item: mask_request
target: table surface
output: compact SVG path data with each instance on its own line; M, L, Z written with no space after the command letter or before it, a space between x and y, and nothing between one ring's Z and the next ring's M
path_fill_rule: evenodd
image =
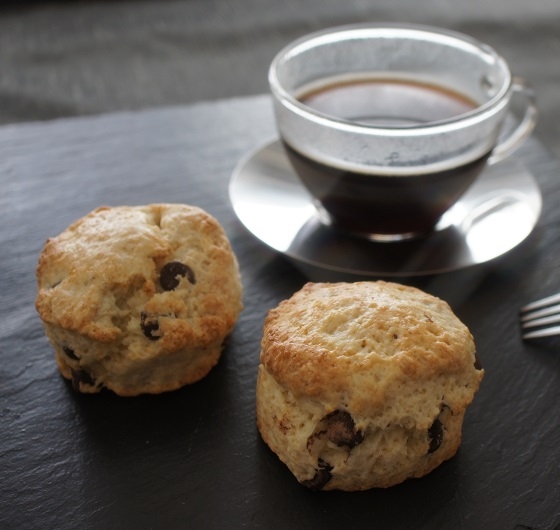
M250 150L275 137L271 105L267 95L155 110L0 127L0 293L0 528L351 528L456 528L555 529L560 523L560 355L557 341L521 342L517 319L520 305L559 290L560 242L560 164L533 138L515 156L535 175L544 197L543 213L532 236L505 257L488 265L447 274L404 281L444 297L473 333L486 375L464 423L463 442L458 455L424 478L410 480L393 488L355 493L308 491L300 485L261 440L255 425L255 385L262 325L266 312L302 286L308 280L292 263L251 236L235 217L227 195L228 181L237 162ZM35 265L44 241L99 205L142 204L153 202L182 202L199 205L217 217L227 231L242 268L245 307L219 364L203 381L164 395L121 398L111 395L78 395L60 376L35 308Z

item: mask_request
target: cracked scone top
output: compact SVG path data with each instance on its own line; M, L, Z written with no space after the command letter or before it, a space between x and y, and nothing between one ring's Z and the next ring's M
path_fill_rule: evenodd
M224 340L232 329L242 308L242 286L237 262L225 233L217 220L198 207L176 204L153 204L144 206L101 207L75 222L58 236L48 240L40 256L37 271L38 291L36 306L48 337L54 348L58 367L63 376L71 380L76 391L91 393L105 387L121 395L165 392L196 381L205 376L218 361Z
M410 477L421 477L455 454L460 444L464 413L478 389L483 373L476 359L475 346L471 333L453 313L447 303L415 288L383 281L349 283L310 283L268 313L264 326L257 386L257 425L264 440L301 483L313 489L361 490L395 485Z

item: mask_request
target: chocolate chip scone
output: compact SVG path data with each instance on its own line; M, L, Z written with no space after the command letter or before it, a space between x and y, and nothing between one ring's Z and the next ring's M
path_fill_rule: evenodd
M479 387L483 372L476 358L473 337L467 328L453 313L447 303L417 289L393 283L372 281L351 283L310 283L268 313L264 326L257 384L257 425L263 439L302 484L313 489L363 490L375 487L389 487L412 477L421 477L455 454L460 444L464 413Z
M37 270L38 292L36 307L55 351L57 364L63 376L71 380L75 389L87 393L97 392L104 387L124 396L170 391L204 378L218 361L224 340L232 329L242 308L242 287L237 261L224 231L216 219L198 207L175 204L153 204L145 206L101 207L77 221L56 237L48 239L39 259Z

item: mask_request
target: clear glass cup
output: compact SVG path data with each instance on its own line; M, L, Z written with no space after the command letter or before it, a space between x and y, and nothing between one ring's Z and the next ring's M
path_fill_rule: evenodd
M323 221L342 230L378 240L399 240L423 235L433 230L442 216L470 186L486 166L509 156L532 131L536 123L537 109L532 91L522 79L513 77L505 60L489 46L462 34L429 27L410 25L351 25L310 34L288 45L274 58L269 71L269 83L273 98L278 131L295 171L312 196ZM504 134L504 120L509 118L512 98L517 98L521 110L512 128Z

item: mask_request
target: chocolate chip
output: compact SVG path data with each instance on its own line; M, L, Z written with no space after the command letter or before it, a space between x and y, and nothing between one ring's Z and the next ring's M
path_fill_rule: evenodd
M302 484L310 489L315 490L320 490L329 482L332 477L331 470L332 472L333 467L323 460L318 458L318 467L315 474L313 478L303 481Z
M63 351L70 359L78 361L80 359L79 358L75 353L73 349L65 345L62 346Z
M338 446L345 446L351 449L362 442L364 438L363 433L355 428L355 423L352 417L347 411L337 410L324 417L322 421L326 421L326 437Z
M80 383L90 386L94 386L95 382L93 378L90 373L84 370L72 370L71 374L72 376L72 385L75 390L80 390Z
M428 450L428 454L435 452L439 448L443 441L444 433L443 426L440 420L436 418L431 426L428 430L428 434L430 441Z
M149 339L154 341L159 339L161 335L153 335L159 331L159 324L157 316L148 315L146 312L142 311L140 315L141 322L140 323L143 334Z
M181 262L176 261L172 261L163 266L160 272L160 284L165 291L172 291L178 286L182 278L186 277L190 283L194 285L196 282L195 274L191 267Z

